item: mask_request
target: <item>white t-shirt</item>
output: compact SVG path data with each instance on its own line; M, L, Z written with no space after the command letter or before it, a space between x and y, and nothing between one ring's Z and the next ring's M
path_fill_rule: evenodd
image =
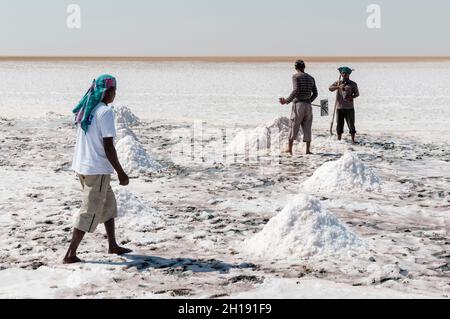
M102 102L92 111L93 119L86 133L78 125L76 147L72 167L72 169L76 172L83 175L104 175L113 174L114 170L105 153L103 142L103 138L115 137L116 134L113 109Z

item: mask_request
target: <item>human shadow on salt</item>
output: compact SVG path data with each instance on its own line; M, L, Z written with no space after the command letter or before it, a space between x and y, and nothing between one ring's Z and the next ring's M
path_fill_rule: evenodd
M139 271L145 271L149 269L164 269L170 272L186 272L190 271L198 273L214 272L227 273L232 269L255 269L256 265L250 263L232 264L227 263L213 259L208 260L204 259L176 258L172 259L168 259L160 257L139 255L125 255L121 257L127 258L127 261L119 262L97 261L86 261L85 264L98 264L112 266L120 266L130 268L135 268Z

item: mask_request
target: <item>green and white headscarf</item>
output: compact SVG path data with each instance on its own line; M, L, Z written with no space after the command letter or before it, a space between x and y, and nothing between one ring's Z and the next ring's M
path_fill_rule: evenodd
M345 66L341 67L337 70L342 74L343 73L349 74L350 75L354 70L349 67Z
M78 104L72 111L76 117L75 121L78 126L79 124L86 134L91 123L93 118L92 114L95 109L98 105L103 99L106 91L111 88L117 87L116 79L112 76L107 74L101 76L94 80L91 86L80 102Z

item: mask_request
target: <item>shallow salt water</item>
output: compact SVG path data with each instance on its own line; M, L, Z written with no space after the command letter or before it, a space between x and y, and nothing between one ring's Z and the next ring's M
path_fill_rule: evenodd
M254 127L280 116L289 116L290 107L282 107L277 102L278 96L287 96L291 90L292 65L288 63L273 63L263 64L253 63L115 62L0 62L0 77L4 80L0 89L0 114L4 117L41 117L47 112L68 113L88 88L93 78L103 72L117 75L119 87L115 105L129 105L141 119L152 119L188 122L200 120L216 125L231 127L236 125ZM450 115L450 80L449 76L450 62L419 63L348 63L356 70L352 77L359 85L361 96L357 102L357 129L362 133L373 132L393 134L405 134L422 138L447 139L450 134L448 122ZM328 86L338 78L336 69L341 63L309 63L307 71L316 78L319 91L319 99L330 98L330 107L334 107L334 94L328 91ZM330 117L321 118L318 107L315 111L315 129L329 129Z

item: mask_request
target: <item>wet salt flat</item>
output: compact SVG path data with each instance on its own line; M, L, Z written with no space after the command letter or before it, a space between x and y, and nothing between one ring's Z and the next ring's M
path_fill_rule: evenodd
M282 118L290 113L275 104L277 96L290 91L290 66L286 64L256 64L116 63L101 65L90 63L0 63L0 72L11 79L1 89L0 152L0 246L0 297L38 297L151 298L194 297L301 298L317 297L418 298L434 297L448 298L450 291L449 255L450 167L450 147L445 136L448 128L444 125L449 99L444 75L450 65L445 63L391 64L356 64L355 78L368 94L358 101L359 145L352 146L347 138L339 143L327 131L329 118L316 117L312 157L301 156L303 144L295 145L295 157L280 156L279 150L285 147L286 128ZM118 75L120 84L116 106L116 124L120 128L117 143L124 150L122 160L133 176L129 188L119 187L117 180L112 181L119 204L118 235L121 243L135 250L131 255L120 257L107 255L106 242L102 229L87 237L80 247L80 256L86 263L64 267L61 262L71 234L71 221L80 204L80 185L70 168L75 138L70 112L73 101L80 97L95 74L105 70ZM323 96L331 97L324 89L334 76L331 64L311 64L311 73L316 72ZM427 100L430 112L418 118L413 114L424 111L419 101ZM267 148L254 153L250 149L265 139ZM267 128L278 128L276 135L267 135ZM419 83L422 76L428 76L425 87Z

